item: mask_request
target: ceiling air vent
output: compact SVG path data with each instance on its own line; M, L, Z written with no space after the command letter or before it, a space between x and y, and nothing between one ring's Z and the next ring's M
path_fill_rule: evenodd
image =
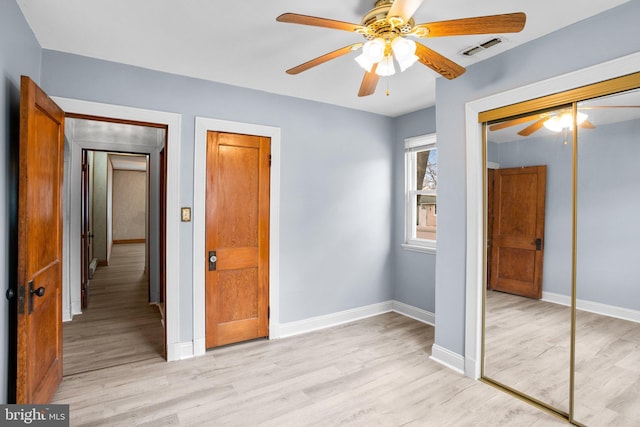
M460 52L461 55L466 56L471 56L490 48L503 42L502 38L493 38L489 40L478 45L473 46L466 49Z

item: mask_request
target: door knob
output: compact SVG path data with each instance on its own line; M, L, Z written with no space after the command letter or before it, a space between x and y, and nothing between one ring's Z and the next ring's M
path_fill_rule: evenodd
M209 251L208 256L209 256L208 261L208 267L209 271L215 271L216 269L216 264L217 260L216 251Z
M31 289L30 292L32 294L37 295L35 296L42 297L45 293L45 288L43 287L39 287L36 289Z
M34 283L35 282L31 281L28 284L28 312L30 315L33 311L34 307L34 295L40 297L42 297L45 293L45 288L43 287L39 287L35 289L34 288Z

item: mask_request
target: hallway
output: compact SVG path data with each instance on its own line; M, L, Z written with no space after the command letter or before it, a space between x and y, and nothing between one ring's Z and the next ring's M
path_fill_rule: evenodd
M80 315L76 315L71 322L63 323L63 375L67 376L148 359L164 360L164 332L158 307L148 303L148 279L144 270L145 258L145 244L121 244L113 246L109 267L98 267L91 282L91 289L89 307Z

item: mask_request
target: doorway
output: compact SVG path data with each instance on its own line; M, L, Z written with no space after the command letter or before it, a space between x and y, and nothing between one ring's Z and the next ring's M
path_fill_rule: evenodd
M134 141L126 144L118 141L90 141L84 140L66 141L69 153L69 164L68 177L65 181L65 194L71 194L67 199L68 214L64 219L64 228L68 244L64 250L67 255L67 261L63 267L63 320L70 320L73 314L79 311L80 295L71 295L73 289L79 289L80 273L80 198L71 195L80 194L81 163L74 161L81 157L82 148L111 151L128 151L150 154L151 166L150 171L151 175L160 171L154 166L162 158L166 167L166 188L162 189L166 197L166 205L163 209L166 226L163 234L168 242L177 243L166 245L166 259L171 259L171 268L165 270L165 312L166 352L168 362L193 355L190 342L184 343L180 341L180 325L181 311L179 293L179 287L181 267L180 256L180 217L176 215L168 215L167 212L178 212L180 208L180 188L181 118L180 114L85 101L67 98L54 97L52 98L70 117L99 118L104 121L121 121L146 125L156 124L166 128L165 138L152 143L145 144L140 141ZM150 193L153 200L154 188ZM165 146L163 155L161 146Z
M269 171L270 193L269 218L269 236L268 287L269 301L268 334L270 339L281 338L279 306L279 277L280 231L279 223L280 191L281 132L279 128L267 126L196 117L194 160L193 249L193 296L194 356L203 355L206 351L205 326L206 321L205 296L205 277L207 272L206 231L205 215L207 156L207 140L209 131L259 136L269 138L271 142L271 163Z
M71 146L77 146L79 141L83 142L81 161L83 177L80 194L82 210L79 234L82 257L80 283L69 282L72 321L64 322L65 355L65 375L77 373L154 357L165 357L164 306L164 243L162 230L166 228L161 210L167 203L161 199L166 193L160 153L166 148L166 126L131 123L78 116L67 117L66 139ZM70 192L70 204L78 197Z

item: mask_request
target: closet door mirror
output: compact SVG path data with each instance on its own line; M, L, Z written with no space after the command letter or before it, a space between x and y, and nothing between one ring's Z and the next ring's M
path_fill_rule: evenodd
M541 111L487 125L486 144L487 174L487 286L484 302L483 378L525 396L566 416L569 412L570 378L572 260L572 171L573 139L571 106Z
M585 121L578 128L577 173L576 331L575 342L575 391L574 420L586 425L640 426L640 91L634 90L578 103L578 118Z

